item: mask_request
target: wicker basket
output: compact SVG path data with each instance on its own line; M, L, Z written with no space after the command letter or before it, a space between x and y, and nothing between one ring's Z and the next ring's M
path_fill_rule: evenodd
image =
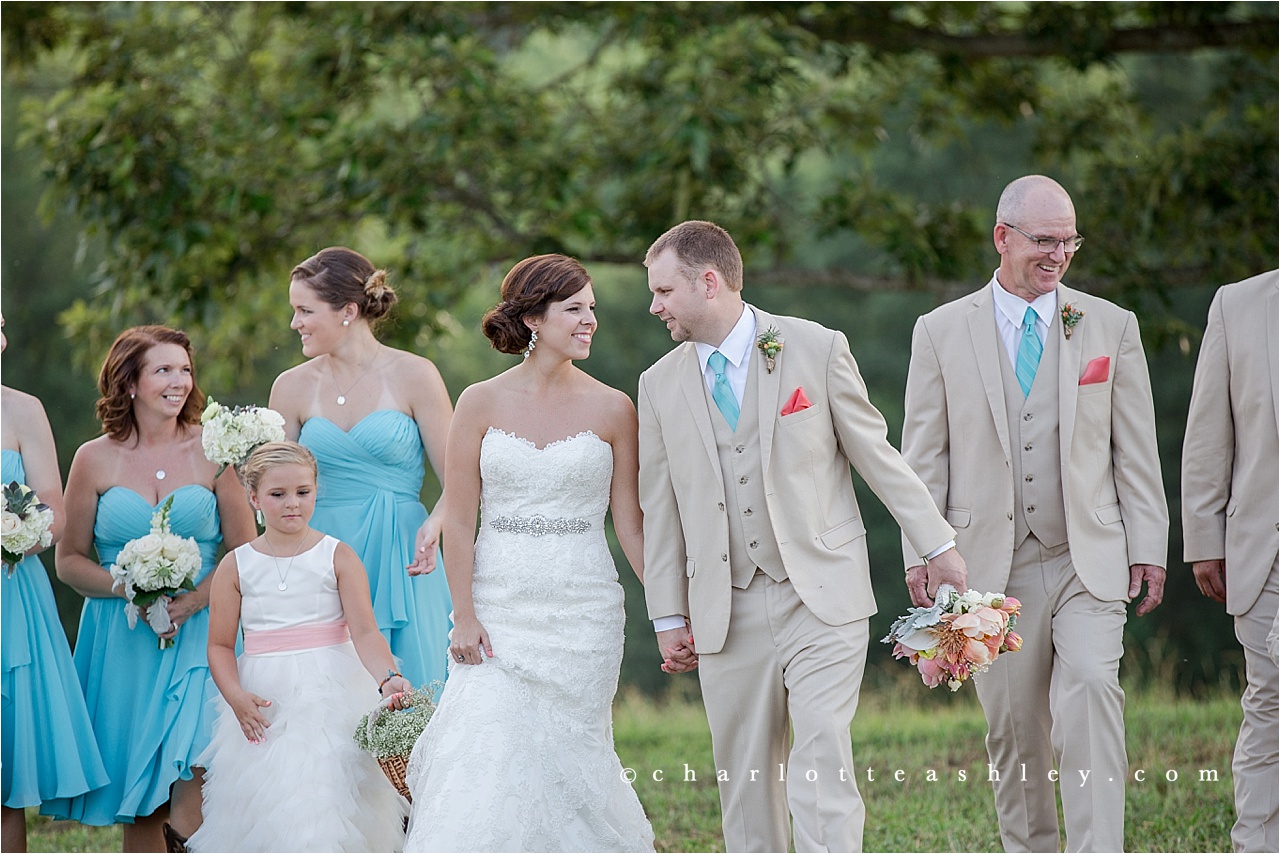
M407 757L397 756L378 757L377 760L384 773L399 793L412 804L412 797L406 781L407 767Z

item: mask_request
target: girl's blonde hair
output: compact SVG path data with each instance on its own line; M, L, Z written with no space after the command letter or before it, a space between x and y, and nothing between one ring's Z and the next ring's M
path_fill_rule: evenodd
M295 442L289 441L264 443L252 451L246 461L237 469L246 488L251 494L256 493L263 476L272 468L283 465L301 465L309 468L314 478L318 478L318 468L315 458L307 448Z

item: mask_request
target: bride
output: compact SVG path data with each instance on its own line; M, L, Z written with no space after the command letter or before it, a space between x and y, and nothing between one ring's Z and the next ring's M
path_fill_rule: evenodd
M413 802L405 851L653 851L653 832L614 752L611 712L623 650L624 596L603 532L604 513L611 508L619 542L637 576L642 578L642 522L638 494L637 414L628 396L591 378L571 363L588 356L596 325L591 281L578 261L561 255L540 255L520 261L503 280L500 303L485 316L482 329L497 350L525 356L520 365L465 390L458 400L446 451L445 569L454 605L450 673L440 705L414 749L407 774Z

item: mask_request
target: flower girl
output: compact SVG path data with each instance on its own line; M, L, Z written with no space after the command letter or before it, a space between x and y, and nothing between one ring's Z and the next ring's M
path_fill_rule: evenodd
M354 744L353 734L360 717L377 703L378 694L393 696L411 688L396 671L393 657L375 622L365 570L350 547L309 527L315 503L317 465L309 450L293 442L272 442L256 449L239 471L266 532L222 559L213 583L208 651L211 674L221 693L213 739L205 756L204 823L188 842L192 851L399 851L402 845L405 804L372 758ZM236 659L237 626L244 628L243 653Z

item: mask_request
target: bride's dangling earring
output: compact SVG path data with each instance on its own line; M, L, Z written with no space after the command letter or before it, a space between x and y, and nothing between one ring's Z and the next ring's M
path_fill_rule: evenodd
M538 336L537 329L531 331L531 336L528 344L523 353L523 359L527 360L535 348Z

